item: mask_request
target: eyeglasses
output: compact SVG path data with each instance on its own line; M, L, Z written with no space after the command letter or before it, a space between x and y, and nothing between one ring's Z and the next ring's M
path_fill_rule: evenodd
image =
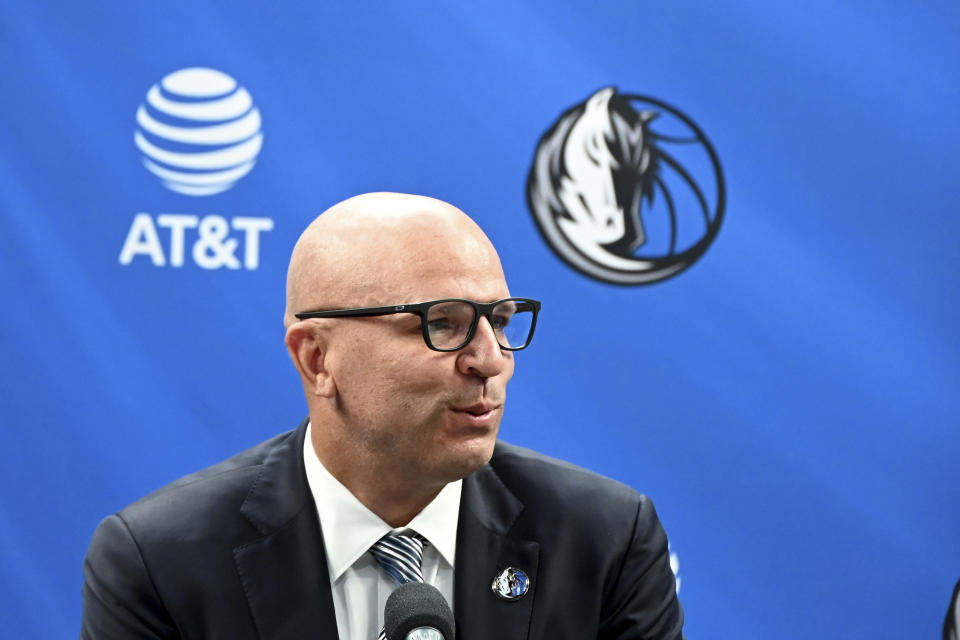
M430 349L444 352L457 351L467 346L474 336L481 316L486 318L492 327L498 343L502 349L513 351L520 350L528 346L532 338L541 304L538 300L522 298L508 298L488 303L481 303L463 299L444 299L413 304L306 312L295 314L297 319L378 316L402 313L419 314L424 341Z

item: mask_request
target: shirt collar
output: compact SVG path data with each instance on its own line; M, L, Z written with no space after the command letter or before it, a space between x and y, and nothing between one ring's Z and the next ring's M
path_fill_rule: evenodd
M337 580L378 540L387 533L414 530L428 540L450 566L454 566L457 529L462 480L449 483L441 491L406 527L394 529L365 506L322 465L313 448L311 437L312 424L308 423L303 452L307 481L314 499L322 530L331 583Z

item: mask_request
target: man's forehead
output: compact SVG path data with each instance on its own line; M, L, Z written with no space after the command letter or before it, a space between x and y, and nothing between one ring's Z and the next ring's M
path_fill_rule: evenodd
M297 308L342 306L372 306L450 297L468 297L480 299L506 297L507 290L497 252L479 226L465 214L451 205L425 197L400 194L365 194L336 205L320 216L307 228L294 249L288 277L288 302Z
M435 255L429 259L417 260L382 261L378 269L366 269L344 282L341 292L355 302L362 299L364 306L372 306L426 301L447 298L465 298L480 301L490 301L509 296L509 291L498 262L489 259L479 262L445 260Z
M506 289L499 258L490 242L479 233L464 233L454 228L440 228L422 224L414 224L392 229L379 229L364 227L361 232L326 238L311 251L311 286L326 287L331 293L338 290L359 295L390 291L420 291L459 288L475 289L477 295L496 295Z

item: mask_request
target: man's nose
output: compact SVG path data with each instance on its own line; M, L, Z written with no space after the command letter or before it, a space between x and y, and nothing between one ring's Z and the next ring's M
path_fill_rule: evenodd
M511 356L505 355L498 342L493 329L486 317L481 317L473 337L470 342L460 351L457 363L462 373L469 375L476 375L483 378L494 377L503 371L506 364L506 358Z

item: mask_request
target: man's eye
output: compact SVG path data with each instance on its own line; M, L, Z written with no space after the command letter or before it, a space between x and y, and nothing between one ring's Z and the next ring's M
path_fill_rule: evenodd
M510 322L513 316L509 315L494 315L492 324L494 329L501 330L505 328Z
M454 330L454 323L448 318L431 318L427 323L427 330L431 333L448 332Z

